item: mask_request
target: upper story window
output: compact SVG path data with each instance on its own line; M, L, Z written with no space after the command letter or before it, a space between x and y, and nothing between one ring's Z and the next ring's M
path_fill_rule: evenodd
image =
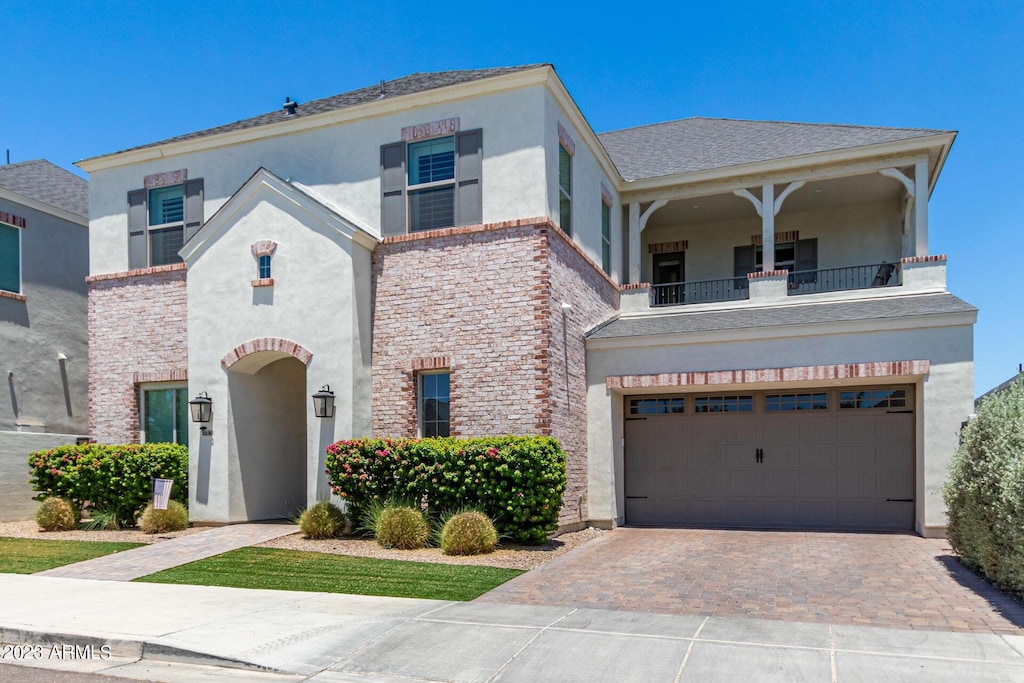
M572 236L572 156L563 144L559 144L559 213L560 227L566 235Z
M259 256L258 261L258 277L261 279L266 279L272 277L271 272L271 254L264 254Z
M180 262L179 250L201 226L203 221L203 179L194 179L175 184L162 185L128 192L129 270ZM179 171L169 175L177 178L185 175L185 171Z
M606 274L611 275L611 205L602 197L601 208L602 246L602 268Z
M381 185L382 189L381 228L384 236L464 225L482 223L481 184L482 160L482 131L478 129L440 137L394 143L381 147Z
M817 238L812 239L797 239L793 241L776 243L774 255L775 264L774 269L792 272L802 272L802 275L794 276L798 282L813 280L815 276L811 271L817 271ZM748 245L734 248L734 274L736 287L747 287L746 276L749 272L763 272L763 245Z
M0 290L17 294L21 294L21 237L22 229L6 223L0 223Z
M455 226L455 138L452 136L408 144L409 227L411 231L427 230Z

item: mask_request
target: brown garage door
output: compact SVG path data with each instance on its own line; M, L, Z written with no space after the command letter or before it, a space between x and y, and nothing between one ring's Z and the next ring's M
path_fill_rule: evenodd
M658 397L630 397L626 399L625 452L626 523L630 524L765 528L816 528L846 530L911 530L914 522L914 424L912 386L831 389Z

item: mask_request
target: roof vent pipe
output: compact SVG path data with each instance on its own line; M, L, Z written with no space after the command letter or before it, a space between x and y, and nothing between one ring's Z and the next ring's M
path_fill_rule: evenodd
M285 103L283 104L283 108L288 116L292 116L296 114L296 109L298 105L298 102L294 102L290 100L290 97L286 97Z
M385 80L382 79L380 82L380 92L379 96L384 97L386 93L385 92Z

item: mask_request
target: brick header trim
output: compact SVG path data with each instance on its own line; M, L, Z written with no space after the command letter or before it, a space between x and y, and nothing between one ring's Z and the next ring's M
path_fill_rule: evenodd
M125 279L143 276L180 271L186 271L186 263L171 264L119 272L86 276L85 283L91 283L109 280Z
M425 358L414 359L412 363L412 370L416 371L433 370L446 369L450 368L450 361L449 357L431 357Z
M259 240L251 245L250 249L254 258L257 258L263 255L273 255L275 252L278 245L277 243L271 240Z
M6 298L11 299L22 302L27 302L27 297L21 294L7 291L3 290L0 290L0 298Z
M460 117L454 117L401 128L401 141L408 142L423 139L441 136L452 135L459 132L460 128Z
M27 224L25 218L6 212L0 212L0 223L4 223L19 228L25 228Z
M688 249L688 240L681 240L683 241L666 242L649 244L648 249L650 254L656 254L673 252L678 251L684 251Z
M187 168L173 171L165 172L148 175L144 177L144 188L148 190L153 188L167 186L182 184L186 182L188 178Z
M304 364L308 365L313 355L310 351L296 342L276 337L264 337L251 340L235 348L221 359L221 366L226 370L246 356L263 351L272 351L283 352L296 358Z
M557 133L560 142L569 154L571 156L575 155L575 141L569 133L560 122L557 125Z
M799 240L799 231L788 231L775 233L775 244L790 242L794 242ZM759 233L751 236L751 245L755 246L762 245L763 241L763 234Z
M809 366L744 370L712 371L642 375L610 376L606 378L606 388L616 390L673 387L702 386L807 381L820 381L885 377L903 377L928 375L930 371L930 360L914 360L908 361Z
M748 273L746 277L750 280L764 278L788 276L789 271L782 269L783 270L778 270Z
M175 370L150 372L137 372L133 373L133 383L137 384L146 383L177 381L187 381L188 377L188 373L187 369L179 369Z
M636 290L643 289L650 289L651 285L648 283L631 283L619 286L620 291Z
M943 254L938 255L917 256L901 258L900 264L909 264L931 262L947 262L947 255Z

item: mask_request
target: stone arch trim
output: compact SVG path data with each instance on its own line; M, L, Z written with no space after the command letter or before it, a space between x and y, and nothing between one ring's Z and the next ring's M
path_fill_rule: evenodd
M262 337L248 341L241 345L236 347L222 358L220 362L222 367L226 370L244 357L263 351L271 351L285 353L301 361L304 365L308 365L313 355L308 349L293 341L275 337Z

